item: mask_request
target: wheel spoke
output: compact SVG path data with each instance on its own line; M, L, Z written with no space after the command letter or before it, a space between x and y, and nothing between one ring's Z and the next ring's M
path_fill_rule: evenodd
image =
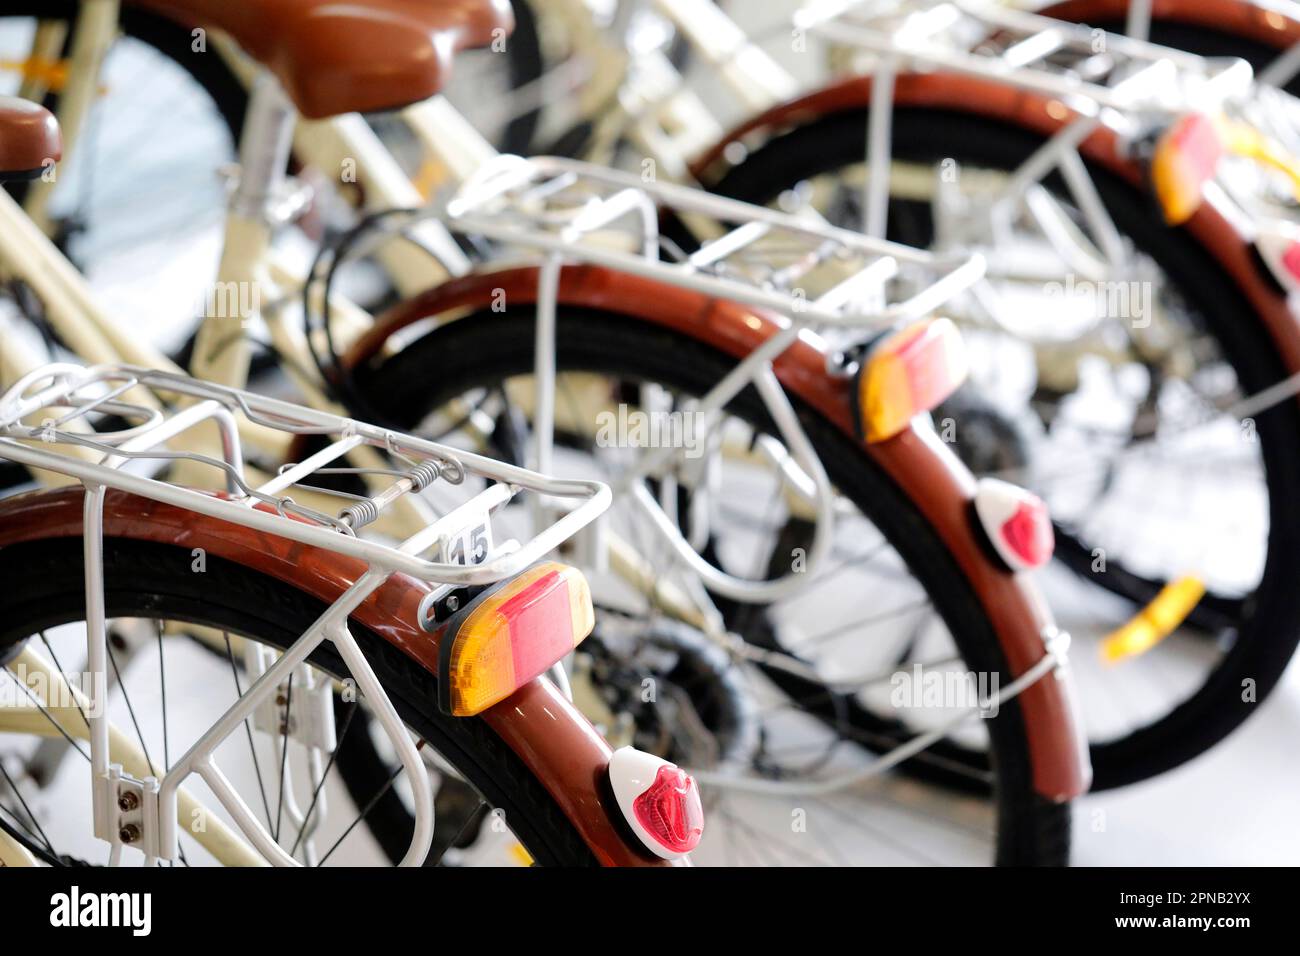
M464 834L470 830L471 825L478 821L490 807L486 800L480 799L479 803L469 815L459 829L435 855L431 855L425 862L425 866L432 867L440 867L447 852L457 844Z
M116 680L136 734L151 775L160 776L150 755L141 727L139 723L121 672L118 666L110 641L106 641L108 656L113 669Z
M29 688L6 668L4 672L24 693L38 709L41 713L58 732L86 761L90 763L90 757L82 748L80 744L54 717L45 706L33 693Z
M163 630L163 623L160 619L157 623L157 640L159 656L159 670L164 760L164 769L170 770L170 761L166 675L164 659Z
M39 634L40 639L48 652L58 672L65 675L69 673L61 664L47 636L46 632L43 629ZM73 699L77 709L80 714L85 725L89 728L89 721L78 697L73 694Z
M391 789L397 779L404 770L400 762L385 782L321 859L316 866L323 866L334 852L351 833L355 827L365 819L378 803ZM422 747L424 742L420 741L416 748Z
M0 773L9 789L14 795L22 809L24 817L20 817L11 810L7 809L11 816L30 833L33 833L24 820L29 820L34 827L39 838L51 854L55 853L53 846L40 824L36 816L31 810L18 787L0 759Z

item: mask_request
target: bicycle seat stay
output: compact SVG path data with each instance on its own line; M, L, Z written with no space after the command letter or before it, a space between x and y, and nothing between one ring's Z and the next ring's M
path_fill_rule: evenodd
M442 90L454 57L459 51L488 45L514 28L509 0L378 0L342 4L328 0L259 0L255 3L233 3L228 0L127 0L187 26L218 29L230 35L247 53L275 74L301 114L316 120L345 113L391 110L429 98Z

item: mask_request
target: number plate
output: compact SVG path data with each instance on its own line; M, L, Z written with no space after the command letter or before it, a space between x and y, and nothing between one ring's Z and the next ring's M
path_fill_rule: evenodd
M441 562L465 565L479 564L486 560L493 550L491 523L490 517L486 510L480 510L459 530L443 538L441 546Z

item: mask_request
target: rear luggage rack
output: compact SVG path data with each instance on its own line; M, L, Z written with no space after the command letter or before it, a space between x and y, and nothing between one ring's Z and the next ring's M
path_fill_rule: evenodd
M778 313L799 325L882 329L928 316L983 276L984 259L971 253L938 254L835 227L810 214L793 215L566 159L503 156L486 165L441 206L441 217L451 229L573 262L590 263ZM661 232L660 223L668 216L675 216L706 240L689 255Z
M55 365L33 371L0 399L0 457L73 477L88 485L121 490L362 560L372 566L438 584L487 585L515 575L555 549L601 514L610 502L610 491L599 482L552 478L487 458L335 415L176 374L134 367ZM526 491L569 506L558 519L509 552L472 565L442 561L440 549L471 512L493 513ZM435 484L460 485L468 474L490 481L489 485L396 546L360 533L404 496L414 496ZM244 461L239 437L240 419L263 427L326 441L325 447L269 477L255 477ZM195 466L186 473L219 477L225 494L210 494L126 467L133 461ZM220 453L168 450L166 442L204 423L215 423L221 435ZM386 480L386 487L366 497L333 490L311 477L344 472ZM336 463L364 445L393 461L391 468L336 467ZM168 412L129 401L130 392L140 387L168 397L176 404ZM127 427L108 432L94 431L90 419L96 413L128 420Z
M1016 10L984 0L812 0L794 15L795 28L816 33L839 45L856 46L890 61L894 70L941 68L994 80L1060 99L1083 116L1095 116L1106 108L1124 113L1210 111L1249 92L1254 75L1247 61L1231 58L1208 58L1079 25Z
M331 641L394 748L409 780L417 824L402 865L422 865L433 841L434 807L430 781L421 754L348 627L350 614L397 572L434 585L419 608L454 586L481 586L512 578L594 522L611 503L610 489L601 483L550 477L357 421L179 375L136 367L54 364L32 371L0 397L0 458L69 476L86 486L83 534L86 588L87 668L94 675L107 673L107 617L104 590L104 519L106 490L117 490L365 562L355 580L285 652L264 667L250 687L161 778L133 779L112 759L105 682L95 682L85 713L90 736L94 834L111 845L111 863L119 863L126 833L148 862L177 859L181 783L198 773L249 842L232 833L224 851L241 864L299 865L293 850L286 851L259 821L216 764L215 750L304 667L308 656L326 640ZM239 431L248 425L326 442L324 447L270 475L260 475L243 460ZM459 490L470 475L488 483L440 515L430 515L397 545L378 537L373 524L387 511L405 504L429 515L420 493L440 485ZM491 516L524 492L545 498L554 521L534 527L528 540L491 546ZM332 491L310 480L342 471L384 483L378 491L363 495ZM345 457L370 452L360 467L334 465ZM455 549L470 534L484 547ZM186 449L172 451L166 444L183 434ZM33 664L57 675L28 649ZM478 564L448 560L459 552ZM320 756L318 740L303 744ZM310 836L302 851L311 861ZM214 424L220 440L209 438Z

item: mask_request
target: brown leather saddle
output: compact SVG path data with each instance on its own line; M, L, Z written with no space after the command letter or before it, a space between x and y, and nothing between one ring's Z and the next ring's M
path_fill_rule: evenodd
M61 158L62 140L57 122L50 112L37 104L13 97L0 97L0 179L32 179L40 175L48 166Z
M127 0L187 26L218 29L227 33L248 53L274 73L301 114L316 119L351 112L391 110L434 96L445 84L456 52L488 45L514 28L509 0L187 0ZM0 179L34 178L61 155L61 138L55 118L41 106L14 98L0 97ZM214 52L194 52L195 56L218 55Z
M127 0L187 26L217 29L228 33L247 53L275 73L302 116L317 119L344 113L390 110L429 98L444 86L457 51L486 46L514 29L509 0L211 0Z

